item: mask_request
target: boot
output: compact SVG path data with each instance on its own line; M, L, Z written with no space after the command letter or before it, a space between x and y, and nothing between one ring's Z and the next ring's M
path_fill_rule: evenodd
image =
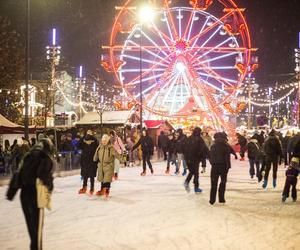
M154 172L153 168L150 169L152 176L154 173Z
M183 184L186 191L188 194L190 192L190 188L188 183L186 182L183 183Z
M182 176L184 176L188 173L187 172L185 168L182 174Z
M194 190L195 194L197 194L202 193L202 189L198 188L195 188Z
M87 186L86 188L85 186L79 190L78 193L79 194L85 194L87 190Z
M97 196L103 196L105 193L105 188L103 188L97 192L96 193Z
M118 173L114 173L114 180L118 180Z
M170 172L170 168L168 166L165 172L165 174L169 174Z
M288 196L284 195L282 197L282 202L284 203L286 201L287 197Z
M267 188L268 181L266 180L264 180L263 183L262 187L265 189Z
M273 187L276 188L277 184L276 179L273 179Z

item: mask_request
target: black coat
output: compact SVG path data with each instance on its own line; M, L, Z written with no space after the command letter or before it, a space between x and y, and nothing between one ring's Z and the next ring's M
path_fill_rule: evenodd
M147 136L142 136L133 148L132 150L134 150L140 145L141 145L142 153L144 154L148 154L153 155L154 147L153 142L150 136L146 135Z
M259 149L258 141L255 139L251 139L249 143L247 145L248 157L249 159L253 159L258 160L261 154L260 147Z
M171 139L168 139L167 146L167 152L170 154L174 154L175 152L175 147L176 141L173 139L169 140Z
M284 152L287 152L288 147L290 139L291 139L291 136L285 136L282 140L282 147Z
M281 144L279 139L275 136L270 136L265 140L264 147L264 152L266 156L267 159L272 160L276 160L280 157L283 157L283 153Z
M238 144L239 144L241 148L245 148L247 144L247 140L244 136L240 135L238 137Z
M232 167L231 166L230 154L233 153L236 155L234 151L228 143L223 139L216 139L210 149L209 155L209 159L212 166L212 167L216 167L216 166L225 168L224 169L224 171L229 171L227 170Z
M98 142L96 138L90 135L87 135L79 141L77 147L82 150L80 163L81 165L81 176L85 178L94 177L96 177L97 171L97 162L94 162L93 159L95 153L98 146Z
M175 144L176 150L175 148L176 152L176 153L180 153L180 154L184 153L184 146L186 142L187 138L188 137L184 134L180 134L178 139L176 141L176 146Z
M300 136L299 134L295 134L297 135L292 136L289 141L288 143L287 152L290 153L295 153L295 151L300 152L300 151L297 147L297 150L296 147L300 140Z
M165 134L160 134L158 138L158 148L165 149L166 149L167 145L169 139L168 138Z
M186 161L191 161L196 163L200 163L200 161L204 158L208 158L209 154L209 150L201 136L197 137L192 135L186 139L182 145L182 150L184 154L184 157Z

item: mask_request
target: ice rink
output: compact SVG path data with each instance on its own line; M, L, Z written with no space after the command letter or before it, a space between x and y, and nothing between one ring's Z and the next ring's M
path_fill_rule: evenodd
M192 192L187 195L182 184L185 177L164 174L165 162L154 163L155 175L143 177L139 176L142 168L121 168L120 173L120 180L112 184L111 197L107 202L99 197L76 194L81 186L80 175L55 179L55 190L53 194L53 210L46 213L44 232L44 250L72 250L79 249L84 250L135 249L139 250L148 249L244 249L300 249L300 215L299 202L293 202L289 199L285 204L281 204L281 194L284 183L284 168L280 168L277 189L269 186L267 190L263 190L258 182L249 178L248 162L241 162L233 160L233 166L228 175L226 198L227 203L223 205L216 204L212 207L208 201L210 185L209 172L200 175L200 186L204 191L201 195L196 195ZM0 249L16 249L23 250L28 249L29 239L18 197L12 202L5 200L6 187L0 187L0 206L1 216L0 239Z

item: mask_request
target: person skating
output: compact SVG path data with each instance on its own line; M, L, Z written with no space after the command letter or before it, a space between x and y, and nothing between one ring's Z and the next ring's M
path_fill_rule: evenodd
M184 134L182 129L181 128L177 130L174 135L178 135L178 139L176 143L176 152L178 159L178 165L180 170L181 166L183 167L183 171L182 176L185 176L187 172L187 166L186 159L185 159L183 151L184 151L184 145L187 138L188 137Z
M142 133L141 137L137 143L134 146L132 150L138 149L137 148L141 145L142 152L143 170L140 176L145 176L146 174L146 163L147 163L151 173L152 175L154 172L150 159L153 154L154 149L153 142L150 136L148 135L146 130L143 130Z
M208 133L209 132L204 132L206 131L202 132L202 138L204 141L209 150L213 143L213 141L211 137ZM204 157L202 160L202 169L201 173L205 173L206 167L206 162L207 158Z
M101 183L101 187L100 190L95 194L98 196L102 196L109 197L110 190L111 186L111 183L114 175L114 171L115 159L118 158L122 163L122 155L118 154L114 147L111 143L110 140L110 136L106 134L104 134L101 139L101 143L96 150L94 157L94 161L97 162L98 167L98 171L97 180Z
M277 138L276 133L274 129L269 133L269 135L265 141L264 146L264 151L266 158L266 163L264 177L263 188L266 188L268 184L268 178L271 167L271 164L273 167L273 187L275 188L277 184L277 177L278 163L282 162L281 161L281 158L283 158L283 153L281 144L278 137Z
M291 132L289 131L288 130L285 136L282 141L282 145L284 156L284 161L285 167L289 166L290 165L291 153L292 152L289 152L288 148L289 142L291 138Z
M260 158L261 152L257 139L254 139L257 137L252 136L252 137L247 145L248 157L250 166L249 173L252 179L253 179L254 175L258 178L260 170ZM256 170L255 168L256 166Z
M237 139L238 139L238 143L235 145L240 145L240 155L241 159L239 160L243 161L245 160L244 157L245 157L245 153L247 149L247 139L242 135L238 133L236 133Z
M193 176L194 178L194 189L195 193L201 193L202 191L199 187L199 166L200 162L203 158L204 157L208 157L208 149L205 143L201 137L201 129L197 126L193 131L191 136L186 139L183 149L184 155L189 172L189 173L184 183L184 186L187 192L190 192L189 184L192 178Z
M53 145L50 139L42 139L39 143L32 148L24 157L20 164L18 182L21 189L21 193L20 197L22 208L31 242L30 243L30 250L42 250L42 233L44 217L44 207L51 209L51 203L50 199L53 188L53 178L52 174L54 170L55 162L53 154ZM7 198L12 201L13 197L8 195Z
M214 142L210 150L209 155L209 159L212 167L211 170L211 182L210 199L209 201L211 205L215 204L219 177L221 180L219 186L218 195L219 199L219 203L225 203L225 196L227 177L228 172L231 166L230 154L235 151L231 147L227 142L227 136L223 133L219 132L214 135ZM235 155L237 160L236 153Z
M121 139L113 129L111 132L110 130L110 141L114 148L116 150L119 155L124 155L126 152L125 146L122 141ZM114 176L114 180L118 180L119 177L120 161L118 158L115 158L115 163Z
M81 150L82 151L81 156L80 162L81 168L81 175L83 179L83 187L79 190L78 194L83 194L87 192L87 187L88 179L90 179L90 188L89 193L91 196L94 192L94 178L96 177L97 169L97 163L93 161L94 155L98 146L98 142L96 138L93 136L93 132L90 130L88 130L86 135L82 138L81 138L77 144L77 148Z
M170 172L170 164L175 164L176 167L175 174L177 174L179 173L179 169L176 152L175 153L176 140L178 140L178 138L175 138L173 134L169 134L168 138L167 147L168 154L167 163L167 168L165 172L167 174L171 173Z
M14 163L13 166L13 173L17 170L22 159L25 155L30 149L28 145L25 143L24 142L22 138L18 138L17 140L17 144L14 147L12 151L12 159Z
M160 158L160 154L163 153L163 157L165 162L167 159L167 148L168 138L162 130L158 138L158 147L159 157L157 158Z
M291 160L291 161L290 165L286 171L286 179L285 184L282 195L282 203L283 201L284 203L289 196L291 186L292 188L291 195L294 202L298 201L297 200L297 187L296 189L297 182L297 178L299 174L299 158L297 157L293 157Z

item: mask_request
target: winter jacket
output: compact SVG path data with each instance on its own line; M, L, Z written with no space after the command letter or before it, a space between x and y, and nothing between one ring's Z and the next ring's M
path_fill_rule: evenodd
M300 140L300 135L299 133L291 137L288 144L287 151L289 153L294 153L296 146ZM296 150L299 152L300 152L300 150Z
M164 134L160 134L158 138L158 148L165 149L167 148L168 140L169 140L167 136Z
M209 150L212 145L213 143L212 137L211 139L211 136L207 135L205 136L201 136L205 143Z
M167 152L172 155L173 154L175 153L176 141L175 139L168 139L167 145L166 149L167 147Z
M65 152L69 152L74 150L74 148L71 140L65 140L62 145L61 150L61 151Z
M111 143L116 151L119 153L117 154L122 154L125 150L125 146L122 141L120 137L119 136L115 136L111 141Z
M38 146L35 146L25 155L23 160L20 165L19 176L20 176L21 186L22 189L31 188L36 188L36 181L38 177L48 189L51 192L53 189L53 178L52 174L54 171L54 157L48 154Z
M182 154L183 152L184 154L184 146L187 139L187 136L184 134L180 134L179 137L176 142L176 153Z
M182 145L184 157L186 161L190 161L198 163L204 158L208 158L209 156L209 151L203 139L199 136L199 137L191 135L190 137L189 137L185 140L183 145Z
M244 136L240 135L238 137L238 143L236 144L240 145L241 149L242 148L246 147L247 143L247 140Z
M28 145L26 144L24 144L20 146L17 145L13 148L12 153L12 159L16 160L15 161L15 165L17 169L22 159L25 155L30 149Z
M122 161L122 156L119 154L117 152L111 144L110 143L106 145L99 145L94 155L93 161L98 162L98 176L97 178L99 182L107 183L108 182L112 182L112 180L114 173L114 166L115 160L116 158Z
M231 147L227 142L226 140L222 139L216 139L211 147L209 154L209 160L212 166L212 167L219 166L223 166L224 168L224 170L229 170L227 169L231 168L230 154L233 152L232 151L235 153L233 149Z
M96 176L97 170L97 163L93 160L96 150L98 146L98 142L96 138L95 137L90 135L87 135L84 137L78 142L77 147L82 150L80 162L81 168L81 176L85 178L94 177Z
M290 139L291 139L291 136L285 136L282 141L282 147L284 152L287 152Z
M299 174L299 170L290 166L289 166L287 170L286 171L286 176L288 177L292 177L297 178Z
M283 153L281 144L278 138L279 137L274 136L270 136L265 140L264 147L264 152L266 156L266 158L272 160L276 160L280 157L283 157Z
M253 159L258 160L260 156L261 155L260 150L258 143L259 142L255 139L251 139L247 145L248 157L249 159Z
M153 143L153 142L150 136L146 135L147 136L142 136L136 144L134 145L133 150L135 150L140 144L141 146L143 155L144 154L148 154L153 155L154 148Z

